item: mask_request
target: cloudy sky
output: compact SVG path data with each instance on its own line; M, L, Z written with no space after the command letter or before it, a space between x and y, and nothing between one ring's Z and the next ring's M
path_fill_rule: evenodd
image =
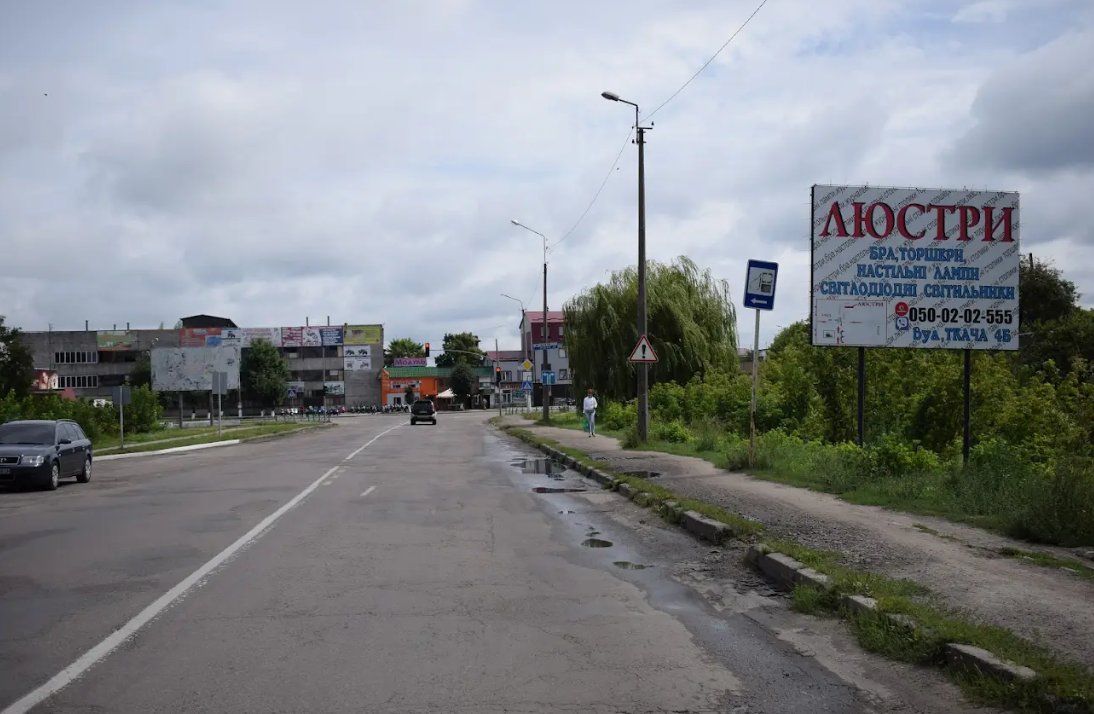
M472 330L491 343L516 346L519 306L499 294L512 294L537 310L541 300L542 242L509 223L514 217L557 241L549 253L551 308L636 260L636 150L624 142L634 115L598 95L610 89L652 111L684 83L752 12L759 0L509 2L505 0L246 0L5 2L0 32L0 242L3 248L0 313L26 329L169 325L188 313L223 314L246 326L357 322L384 322L387 336L439 341L445 331ZM647 148L648 250L657 261L685 254L730 282L737 303L748 257L780 261L778 308L765 319L761 340L807 314L809 187L813 183L963 186L1022 191L1022 250L1054 261L1094 305L1094 4L1081 0L772 0L698 79L656 113ZM603 192L576 229L570 231L609 172ZM751 343L752 321L743 316L739 338Z

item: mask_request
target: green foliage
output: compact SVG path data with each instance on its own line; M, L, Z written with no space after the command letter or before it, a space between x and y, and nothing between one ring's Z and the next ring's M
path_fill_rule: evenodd
M145 386L152 387L152 375L150 353L146 351L140 354L129 375L129 384L134 387Z
M684 383L694 375L736 364L735 312L724 282L715 280L708 271L702 271L685 256L668 265L650 262L647 273L648 300L647 309L648 336L660 361L649 369L651 384L672 381ZM637 287L636 271L631 268L614 273L607 284L600 284L574 298L564 306L566 330L565 339L572 370L606 399L625 399L634 397L636 388L635 370L626 360L638 339L636 323Z
M156 393L149 386L145 385L131 389L131 403L125 407L125 431L135 433L155 431L162 428L163 409ZM117 406L113 411L117 412Z
M689 431L682 421L678 420L673 420L666 423L655 424L653 439L673 443L686 443L691 437Z
M253 342L242 358L240 374L242 385L246 394L261 403L266 407L275 407L285 399L288 384L289 372L284 359L276 348L268 341L259 339Z
M70 419L76 421L93 441L118 435L119 429L118 406L97 407L87 400L64 400L55 395L41 396L30 396L19 399L14 392L9 392L0 402L0 423L20 419ZM140 433L157 431L162 428L162 410L156 393L147 387L138 387L131 390L131 403L125 409L126 433Z
M465 362L458 362L452 371L449 382L450 386L458 401L463 402L467 397L473 393L477 380L471 368Z
M469 331L461 333L445 333L443 340L443 353L436 356L435 362L438 367L452 367L460 364L476 366L482 364L486 354L479 347L479 339Z
M1079 297L1074 283L1063 278L1061 272L1050 263L1021 261L1019 273L1020 309L1020 325L1023 330L1036 323L1054 320L1064 317L1076 308Z
M424 357L424 344L416 341L410 337L392 339L384 353L384 358L385 366L393 366L395 358L410 357Z
M4 316L0 316L0 394L15 393L16 397L21 398L29 394L34 378L33 356L30 350L21 340L21 330L17 328L9 328L4 325Z

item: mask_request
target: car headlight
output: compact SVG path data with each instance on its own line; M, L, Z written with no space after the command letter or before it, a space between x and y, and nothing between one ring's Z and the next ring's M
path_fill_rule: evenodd
M45 460L45 455L35 455L33 456L23 456L21 460L22 464L29 466L36 467L41 466Z

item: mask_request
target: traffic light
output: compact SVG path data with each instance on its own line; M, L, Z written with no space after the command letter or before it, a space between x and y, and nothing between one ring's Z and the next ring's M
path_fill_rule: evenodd
M502 382L502 371L500 367L495 367L495 381L499 386Z
M424 346L424 354L425 358L430 356L430 343L425 341Z

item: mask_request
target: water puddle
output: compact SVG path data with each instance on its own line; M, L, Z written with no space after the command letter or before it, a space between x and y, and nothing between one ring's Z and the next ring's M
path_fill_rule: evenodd
M582 542L582 546L592 548L605 548L613 546L613 542L597 538L589 538Z
M536 493L580 493L587 492L587 489L581 488L571 488L549 487L535 487L531 490Z
M613 565L622 569L635 570L643 570L652 566L648 566L643 564L639 564L628 561L614 561Z
M576 513L572 510L561 510L557 512L560 514L572 514Z
M624 475L646 479L650 479L660 477L662 472L646 470L637 470L635 471L630 471L624 472Z
M522 473L529 474L540 474L552 476L553 478L558 474L562 474L567 468L560 463L546 458L536 458L534 459L520 459L512 462L512 465L521 469Z

